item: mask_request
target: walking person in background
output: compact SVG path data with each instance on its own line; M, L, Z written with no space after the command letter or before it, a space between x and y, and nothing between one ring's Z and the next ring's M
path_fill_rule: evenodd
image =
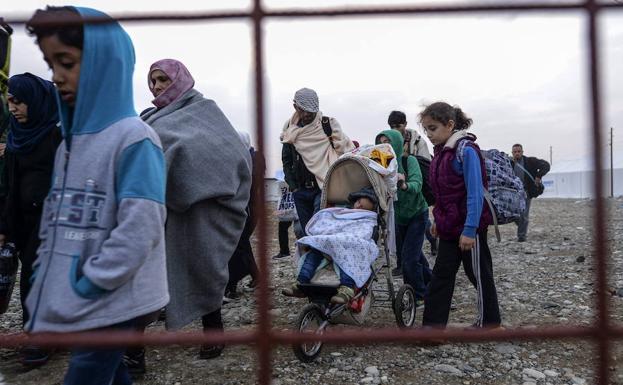
M385 130L377 135L375 143L389 143L392 147L398 160L398 184L397 201L394 202L395 214L396 245L397 259L401 261L404 283L409 285L414 289L416 302L418 306L422 304L425 296L426 288L431 276L431 270L422 250L426 223L428 216L428 206L422 193L422 175L416 158L410 155L402 159L403 143L402 135L396 130Z
M517 238L518 242L525 242L527 237L529 218L529 213L532 199L537 197L543 193L544 189L541 178L548 173L550 169L550 165L547 161L533 157L527 157L523 155L523 147L520 143L512 146L512 159L515 175L522 180L526 194L526 207L524 212L519 219L515 222L517 226Z
M62 139L59 123L59 117L54 84L29 73L12 76L9 81L8 107L11 114L5 158L4 180L3 185L7 186L5 202L0 212L0 244L6 243L14 246L21 263L20 286L20 297L23 311L22 322L24 326L29 317L25 302L31 287L32 266L37 256L37 250L40 244L39 232L43 203L50 188L56 150ZM22 348L22 361L25 365L32 366L44 364L48 358L48 350L34 347Z
M303 88L295 92L293 106L295 111L291 118L287 120L282 130L281 139L283 144L282 153L283 168L286 182L293 193L296 207L302 229L305 233L305 227L313 215L320 207L321 190L324 183L324 179L329 168L341 155L354 149L352 141L345 135L336 119L324 116L319 110L319 101L315 90Z
M223 331L221 309L229 274L228 265L245 227L251 188L251 158L248 146L244 145L235 129L215 102L206 98L194 88L194 79L183 63L172 59L164 59L151 64L147 78L149 88L154 97L152 103L157 107L143 113L142 118L148 124L152 126L161 139L167 166L167 222L166 226L167 268L171 302L166 308L166 325L168 329L178 330L201 317L204 331ZM198 356L203 359L215 358L221 355L225 345L203 345Z
M36 12L27 25L29 32L34 35L46 61L52 71L52 79L57 88L63 140L56 153L52 186L43 207L38 257L33 266L33 282L26 304L30 316L24 328L29 332L60 332L132 330L156 315L170 301L167 288L164 239L165 207L165 164L159 138L153 130L139 119L134 109L132 82L135 61L133 43L120 25L106 14L89 8L63 7L49 7ZM85 347L73 349L63 385L131 385L126 366L122 364L123 347L102 348ZM85 24L83 18L105 19L105 23Z
M402 157L407 157L411 155L416 157L419 156L430 162L431 156L425 139L421 136L417 130L407 129L407 122L405 113L401 111L392 111L388 118L388 124L390 128L399 131L404 138L403 153ZM437 245L437 240L431 235L430 231L431 223L429 218L427 218L425 233L426 238L430 245L432 256L436 255ZM392 276L401 276L403 272L402 269L402 262L397 255L397 267L392 270Z
M236 248L228 264L229 274L229 279L226 290L224 300L233 300L238 298L237 290L238 282L248 275L251 275L251 281L245 288L246 291L253 291L257 283L258 268L254 257L250 239L257 223L257 217L254 213L254 205L258 202L262 202L262 197L259 196L258 183L263 183L265 170L264 160L261 154L255 151L251 144L250 136L247 132L237 131L243 143L249 150L251 156L253 169L252 174L252 182L250 190L250 199L247 208L247 217L244 228L239 240Z
M279 217L278 228L278 234L279 252L271 258L276 259L286 258L291 256L290 252L289 239L289 228L293 226L295 236L298 238L302 238L302 232L300 227L300 223L298 219L294 220L282 220ZM288 188L287 184L283 181L281 181L280 184L281 195L288 193Z
M484 207L484 191L487 187L487 177L483 158L475 142L476 137L466 132L472 122L461 109L442 102L436 102L426 107L420 114L421 123L434 146L434 155L431 165L429 179L436 202L433 210L434 222L432 226L432 234L440 239L438 252L427 294L425 298L425 308L423 318L423 326L445 327L447 323L455 284L456 274L461 263L468 278L477 290L478 317L473 326L479 328L494 328L499 326L501 322L496 289L493 276L492 261L487 241L487 226L493 222L490 211Z

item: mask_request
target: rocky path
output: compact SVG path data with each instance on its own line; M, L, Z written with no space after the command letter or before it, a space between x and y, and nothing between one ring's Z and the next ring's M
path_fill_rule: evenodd
M274 384L449 384L453 385L488 384L518 384L529 385L566 384L577 385L594 383L594 347L587 341L566 340L445 345L434 347L395 344L368 346L325 346L319 360L310 364L301 364L294 356L289 347L279 347L273 352ZM588 325L592 321L594 296L591 239L592 202L586 201L537 199L533 202L529 239L526 243L514 242L514 225L503 226L501 244L490 238L499 299L505 327L534 327L558 325ZM221 358L207 361L198 359L198 348L158 347L147 350L148 373L138 384L170 385L203 384L253 384L256 358L253 348L243 346L229 347ZM13 350L0 349L0 384L41 385L61 384L68 353L59 353L43 368L25 371L20 366L17 354ZM609 297L614 322L623 320L623 199L609 201L611 232L607 235L612 251L610 285L614 294ZM304 305L302 300L285 298L278 294L278 289L293 280L293 265L291 261L279 260L270 262L275 292L272 312L274 328L289 329ZM470 325L475 318L475 291L459 271L451 319L453 326ZM252 328L256 323L254 293L243 293L240 299L225 306L223 314L227 329ZM0 316L0 333L15 332L20 328L19 304L16 295L9 312ZM366 328L395 326L394 316L389 308L373 308L365 324ZM623 354L621 343L616 343L612 358L611 384L623 384L623 370L617 365ZM271 234L276 234L270 245L270 256L277 251L276 224L271 222ZM163 325L157 324L151 329L160 330ZM188 328L199 330L199 323Z

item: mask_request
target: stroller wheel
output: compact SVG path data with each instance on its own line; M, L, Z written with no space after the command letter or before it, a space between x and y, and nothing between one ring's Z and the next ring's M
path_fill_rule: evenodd
M296 322L296 326L299 331L306 334L322 334L327 324L324 319L322 311L319 305L311 303L305 306L301 312ZM307 342L300 344L294 344L292 347L295 354L298 359L303 362L312 362L320 354L323 343L319 341L317 342Z
M397 324L401 328L408 328L414 326L416 315L416 308L414 291L412 287L406 284L400 287L393 302L393 306Z

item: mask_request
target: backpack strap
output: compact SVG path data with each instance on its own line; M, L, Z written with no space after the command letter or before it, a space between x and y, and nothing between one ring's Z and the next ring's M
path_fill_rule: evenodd
M330 122L330 118L325 116L323 116L321 120L323 130L325 134L329 139L332 148L335 149L335 146L332 139L332 128Z
M484 193L484 197L491 212L493 220L493 224L495 229L495 233L498 243L501 242L501 237L498 224L497 215L493 204L492 197L488 190L483 187Z

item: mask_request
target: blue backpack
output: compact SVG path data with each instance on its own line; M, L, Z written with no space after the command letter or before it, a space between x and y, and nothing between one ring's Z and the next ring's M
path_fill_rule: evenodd
M488 183L488 190L485 190L485 199L492 213L495 229L496 237L499 243L501 239L498 227L499 224L507 224L515 221L521 217L526 207L526 195L523 184L520 178L516 176L509 156L503 152L495 149L481 150L484 160ZM463 151L468 140L461 140L457 147L457 154L459 161L463 162Z

